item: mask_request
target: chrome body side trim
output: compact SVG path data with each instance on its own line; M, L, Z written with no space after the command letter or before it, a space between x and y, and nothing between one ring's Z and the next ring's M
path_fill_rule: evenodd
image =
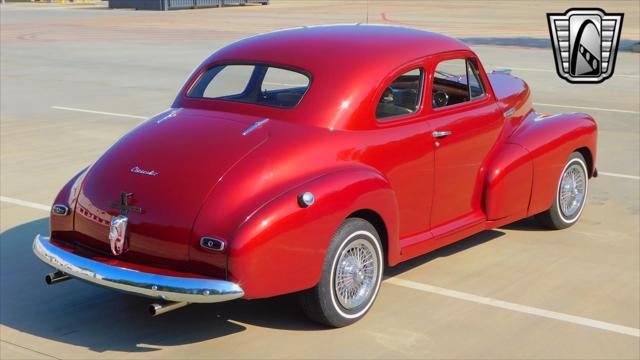
M222 280L168 276L142 272L101 263L69 252L52 244L48 237L37 235L34 240L33 251L42 261L70 276L99 285L126 292L167 301L197 303L211 303L232 300L244 296L244 291L237 284Z
M261 120L256 122L253 124L242 133L243 136L249 135L248 134L261 126L269 121L269 118L265 118Z

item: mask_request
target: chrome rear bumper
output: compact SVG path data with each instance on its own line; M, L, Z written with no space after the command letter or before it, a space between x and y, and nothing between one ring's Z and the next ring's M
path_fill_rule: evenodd
M147 273L106 264L76 255L52 244L48 237L37 235L34 240L33 251L43 262L71 276L99 285L139 295L168 301L198 303L210 303L226 301L242 297L245 293L237 284L223 280L192 278L169 276Z

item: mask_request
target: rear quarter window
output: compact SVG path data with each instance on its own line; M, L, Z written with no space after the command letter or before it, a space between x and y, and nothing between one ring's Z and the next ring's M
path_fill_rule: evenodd
M418 109L422 95L423 72L422 68L416 68L401 75L394 79L385 89L378 102L376 108L376 117L379 121L383 121L393 119L415 113Z

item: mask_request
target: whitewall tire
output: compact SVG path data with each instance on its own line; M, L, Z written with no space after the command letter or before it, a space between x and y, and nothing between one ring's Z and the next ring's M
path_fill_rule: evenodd
M579 218L583 210L587 200L589 175L588 168L584 157L578 152L573 152L565 165L558 181L556 194L551 208L544 212L536 215L536 218L541 224L550 229L563 229L573 225Z
M313 288L301 293L301 303L306 314L315 321L334 327L342 327L353 323L360 319L369 311L375 300L381 284L384 266L384 259L380 238L375 228L368 222L359 218L348 218L341 225L334 235L329 246L323 266L323 272L320 282Z

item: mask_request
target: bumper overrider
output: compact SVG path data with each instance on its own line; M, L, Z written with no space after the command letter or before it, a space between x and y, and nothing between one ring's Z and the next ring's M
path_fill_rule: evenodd
M49 238L38 234L34 239L33 251L42 261L68 275L83 280L102 286L138 295L174 302L199 303L211 303L231 300L242 297L244 293L241 287L234 283L222 280L167 276L133 270L106 264L77 255L52 244Z

